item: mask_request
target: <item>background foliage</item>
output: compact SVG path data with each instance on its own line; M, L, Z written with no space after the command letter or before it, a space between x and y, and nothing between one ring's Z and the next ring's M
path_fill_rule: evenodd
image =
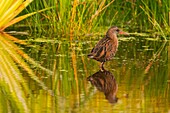
M146 1L140 0L128 0L124 1L120 0L52 0L48 1L44 0L43 1L35 0L33 2L23 13L36 11L41 9L46 8L53 6L53 9L34 15L33 17L26 20L27 24L31 28L33 32L54 33L61 36L66 35L66 36L75 35L80 35L87 34L91 32L97 32L102 31L103 27L115 25L122 27L128 28L129 30L144 31L156 31L161 32L160 29L163 29L166 35L170 32L169 28L170 22L170 0L144 0Z

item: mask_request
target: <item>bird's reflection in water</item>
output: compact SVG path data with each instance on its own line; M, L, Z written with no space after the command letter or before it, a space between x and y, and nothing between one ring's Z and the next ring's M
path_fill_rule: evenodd
M91 84L95 86L98 90L103 92L107 100L111 103L116 103L118 101L118 97L117 99L116 95L118 88L118 86L114 77L112 73L108 71L104 70L105 71L99 71L92 75L87 78L87 80L91 82Z

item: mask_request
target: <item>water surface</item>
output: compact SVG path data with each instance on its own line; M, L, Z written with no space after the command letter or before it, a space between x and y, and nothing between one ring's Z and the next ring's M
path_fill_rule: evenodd
M110 103L105 97L104 93L98 90L92 85L87 80L87 76L88 77L99 71L99 62L87 58L87 54L91 51L92 48L101 37L97 37L92 40L93 41L85 40L80 41L76 40L72 43L65 41L59 41L59 43L43 43L39 50L36 49L37 54L32 53L32 55L39 55L36 60L40 59L43 65L45 64L52 69L55 68L56 71L55 76L47 78L47 84L55 89L55 97L50 97L53 101L52 103L48 101L49 96L45 96L44 94L39 94L33 100L38 102L37 104L31 103L36 107L38 103L43 101L39 98L43 95L43 99L47 100L42 104L45 104L43 110L51 111L51 109L57 112L80 112L84 113L91 112L135 112L133 113L140 112L146 113L149 112L170 112L170 102L169 77L168 65L170 65L169 60L169 42L166 43L160 40L150 40L149 38L135 37L130 37L120 38L119 43L119 48L117 53L113 60L106 63L105 66L106 70L113 74L118 85L118 89L117 93L118 101L115 103ZM160 48L164 48L162 50L155 59L153 56L157 54ZM55 105L53 106L48 106L48 103ZM54 47L58 47L59 48L55 51ZM153 58L154 59L153 63L151 63ZM44 92L40 90L40 92ZM33 111L36 109L32 109Z
M169 42L165 42L160 40L154 40L150 38L136 37L125 37L119 38L119 46L118 51L114 59L110 61L105 64L105 69L113 76L118 88L116 93L116 97L118 98L117 102L110 102L106 97L104 93L100 90L100 87L97 88L86 79L99 71L99 67L100 63L94 60L87 58L87 54L90 52L93 47L101 37L97 36L92 38L88 37L83 38L83 40L75 40L71 43L65 39L59 40L51 40L47 41L39 40L29 40L30 46L23 50L43 66L53 71L54 73L53 75L49 75L39 69L32 67L36 73L37 76L46 83L48 87L54 91L54 96L50 95L45 91L41 89L38 84L28 78L29 82L29 85L33 94L33 97L29 97L29 102L31 113L42 112L75 113L110 113L114 112L119 113L138 113L153 113L166 113L170 112L170 75L169 71L170 61L169 63L170 55L170 51ZM24 73L25 75L28 73Z

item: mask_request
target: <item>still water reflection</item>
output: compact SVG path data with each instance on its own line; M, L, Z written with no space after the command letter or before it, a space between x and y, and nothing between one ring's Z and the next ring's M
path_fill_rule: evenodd
M88 77L87 80L91 82L91 84L95 86L98 90L104 93L106 99L111 103L116 103L118 100L117 96L116 96L118 88L118 84L117 84L115 79L113 75L110 71L102 70L104 71L99 70L99 71Z
M117 53L115 57L112 61L107 62L105 66L109 71L102 72L98 71L100 65L96 61L88 59L87 55L96 42L97 41L89 41L77 42L70 47L69 43L61 43L60 48L56 57L57 66L55 78L53 81L55 87L56 95L61 97L56 99L55 100L57 103L55 103L55 110L58 112L73 112L84 113L91 112L89 113L118 112L123 112L132 113L141 112L145 113L152 112L170 112L170 98L169 81L170 75L168 70L169 60L169 44L164 45L164 42L160 41L138 38L134 40L133 39L125 40L120 40L120 45ZM159 48L163 48L160 53L151 65L152 57L161 49ZM149 64L150 66L151 64L146 75L145 71ZM92 84L92 85L87 81L87 77ZM117 88L119 85L119 91ZM117 101L117 97L119 98ZM49 55L45 56L48 57ZM94 85L95 87L91 86Z
M111 112L120 113L118 112L125 113L153 113L166 113L170 112L170 75L169 71L170 63L169 61L170 57L170 48L169 43L164 44L164 42L157 40L153 40L145 39L140 37L123 40L120 40L118 51L116 55L113 60L106 63L105 66L107 68L104 72L98 71L99 65L97 61L87 59L87 55L89 52L99 39L91 41L87 40L79 41L75 41L75 43L70 44L70 42L65 41L37 42L35 41L31 42L34 46L27 47L24 51L26 52L43 66L53 71L55 73L52 76L39 69L32 67L36 73L37 76L43 81L44 81L48 88L54 91L54 96L50 95L45 91L35 82L26 77L30 89L32 94L27 100L29 107L31 113L51 112L62 113L113 113ZM0 108L3 108L3 104L0 104ZM11 108L13 112L13 110L18 111L14 108ZM0 112L3 112L3 109L0 109ZM11 104L10 101L5 103ZM25 71L23 74L26 75ZM145 73L146 68L147 72ZM2 94L0 91L0 95Z

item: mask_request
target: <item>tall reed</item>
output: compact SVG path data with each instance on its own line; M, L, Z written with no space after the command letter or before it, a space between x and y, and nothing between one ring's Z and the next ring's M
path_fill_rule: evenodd
M76 35L80 35L87 34L91 32L100 32L100 28L101 28L105 26L110 26L115 25L123 27L129 27L130 29L134 29L138 28L141 30L153 29L157 30L156 26L150 21L151 19L155 21L166 34L168 34L169 30L170 20L170 13L169 9L170 7L170 1L168 0L163 0L155 1L149 0L145 1L141 0L137 1L130 0L126 1L114 0L104 0L94 1L90 0L86 1L80 0L79 1L75 0L61 0L55 1L57 0L51 0L48 2L44 1L46 0L41 1L35 0L29 7L26 11L34 11L45 8L53 6L54 8L46 12L41 13L36 15L32 18L27 20L27 23L29 23L30 27L36 31L47 33L47 34L52 33L57 33L57 35L64 36ZM148 15L145 11L149 11ZM70 40L72 40L72 36L70 38ZM149 13L149 18L148 16Z

